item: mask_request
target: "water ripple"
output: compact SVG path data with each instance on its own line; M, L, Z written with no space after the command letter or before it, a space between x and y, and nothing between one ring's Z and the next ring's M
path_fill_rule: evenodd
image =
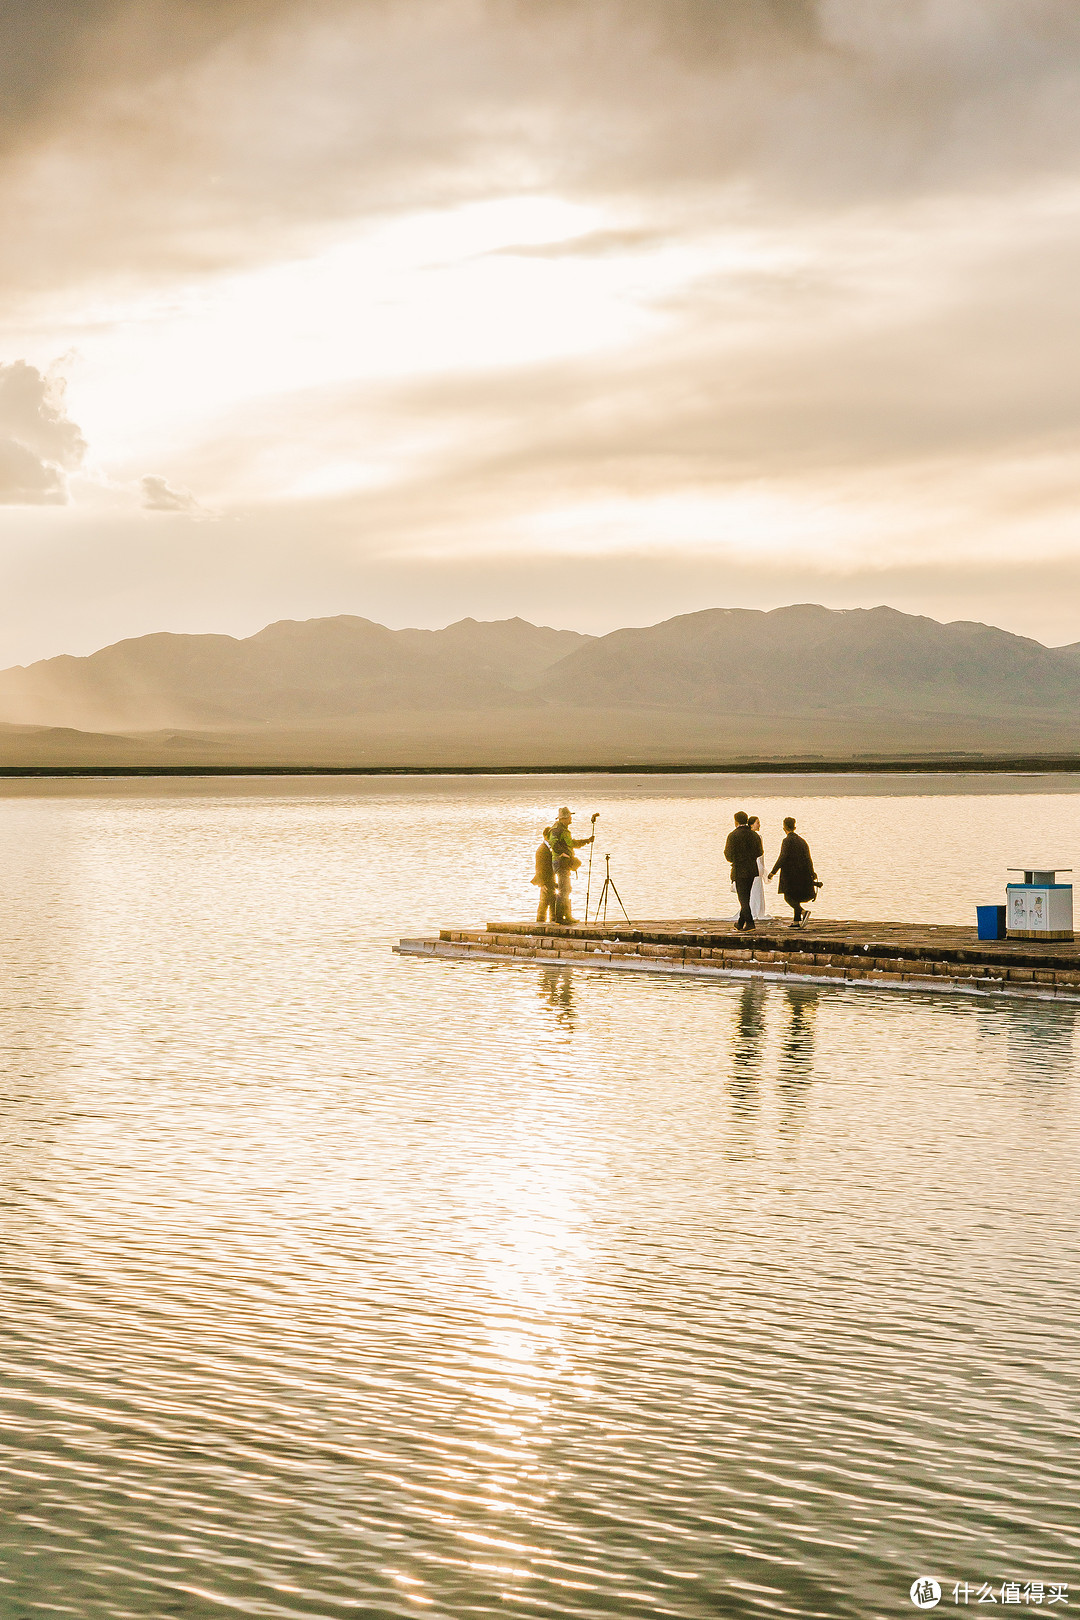
M908 1611L911 1579L1077 1581L1077 1010L813 990L696 984L392 958L386 946L400 932L521 902L521 878L498 874L532 836L536 788L498 784L104 791L0 799L10 873L0 912L6 990L0 1012L0 1549L0 1615L111 1620L175 1616L701 1617L884 1616ZM645 847L678 848L690 818L711 850L720 831L711 802L654 788L601 806ZM912 849L934 806L877 795L843 802L838 849L890 829ZM947 873L976 821L989 848L1013 803L981 797L932 828ZM1075 798L1025 799L1028 823L1080 826ZM664 910L693 909L695 873L664 872ZM492 851L497 875L456 860L471 845ZM820 799L795 814L840 814Z

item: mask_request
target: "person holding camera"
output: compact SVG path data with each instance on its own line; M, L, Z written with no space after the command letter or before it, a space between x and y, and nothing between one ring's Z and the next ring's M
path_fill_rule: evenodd
M571 915L570 885L572 872L580 868L581 863L574 853L576 849L593 843L595 834L590 838L574 839L571 834L570 823L574 813L566 806L559 809L556 821L552 824L548 840L553 858L556 886L556 922L570 925L575 922Z
M778 871L780 875L779 889L794 912L792 927L800 927L806 916L802 909L803 905L813 902L821 885L816 876L808 842L796 833L796 820L791 816L784 818L783 825L785 834L776 863L768 875L770 880Z

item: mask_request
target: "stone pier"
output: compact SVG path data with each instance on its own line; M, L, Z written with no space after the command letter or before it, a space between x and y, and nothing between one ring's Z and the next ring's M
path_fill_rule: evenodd
M875 922L811 921L800 929L765 921L752 934L740 934L731 923L705 919L679 919L647 922L561 926L521 922L490 922L483 928L448 928L431 937L401 940L394 949L398 954L465 960L685 975L726 980L756 979L956 994L1080 1001L1080 950L1074 942L978 941L975 928Z

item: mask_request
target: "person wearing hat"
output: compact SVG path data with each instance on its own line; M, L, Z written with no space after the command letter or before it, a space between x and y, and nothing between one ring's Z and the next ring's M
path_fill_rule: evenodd
M552 854L556 879L557 900L556 923L572 924L576 921L570 914L570 893L571 873L579 868L581 863L574 854L575 849L591 844L596 836L575 840L571 834L570 823L574 814L567 806L559 808L557 819L552 825L548 839Z

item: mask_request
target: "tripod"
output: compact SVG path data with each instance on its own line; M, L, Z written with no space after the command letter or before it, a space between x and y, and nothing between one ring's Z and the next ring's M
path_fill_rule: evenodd
M591 828L592 836L589 847L589 856L585 910L585 921L588 921L592 866L595 843L595 825L599 817L599 811L591 815Z
M628 924L631 922L622 901L616 886L610 875L610 852L605 857L605 880L597 904L594 921L600 918L601 904L603 908L603 921L606 925L609 890L618 903Z

